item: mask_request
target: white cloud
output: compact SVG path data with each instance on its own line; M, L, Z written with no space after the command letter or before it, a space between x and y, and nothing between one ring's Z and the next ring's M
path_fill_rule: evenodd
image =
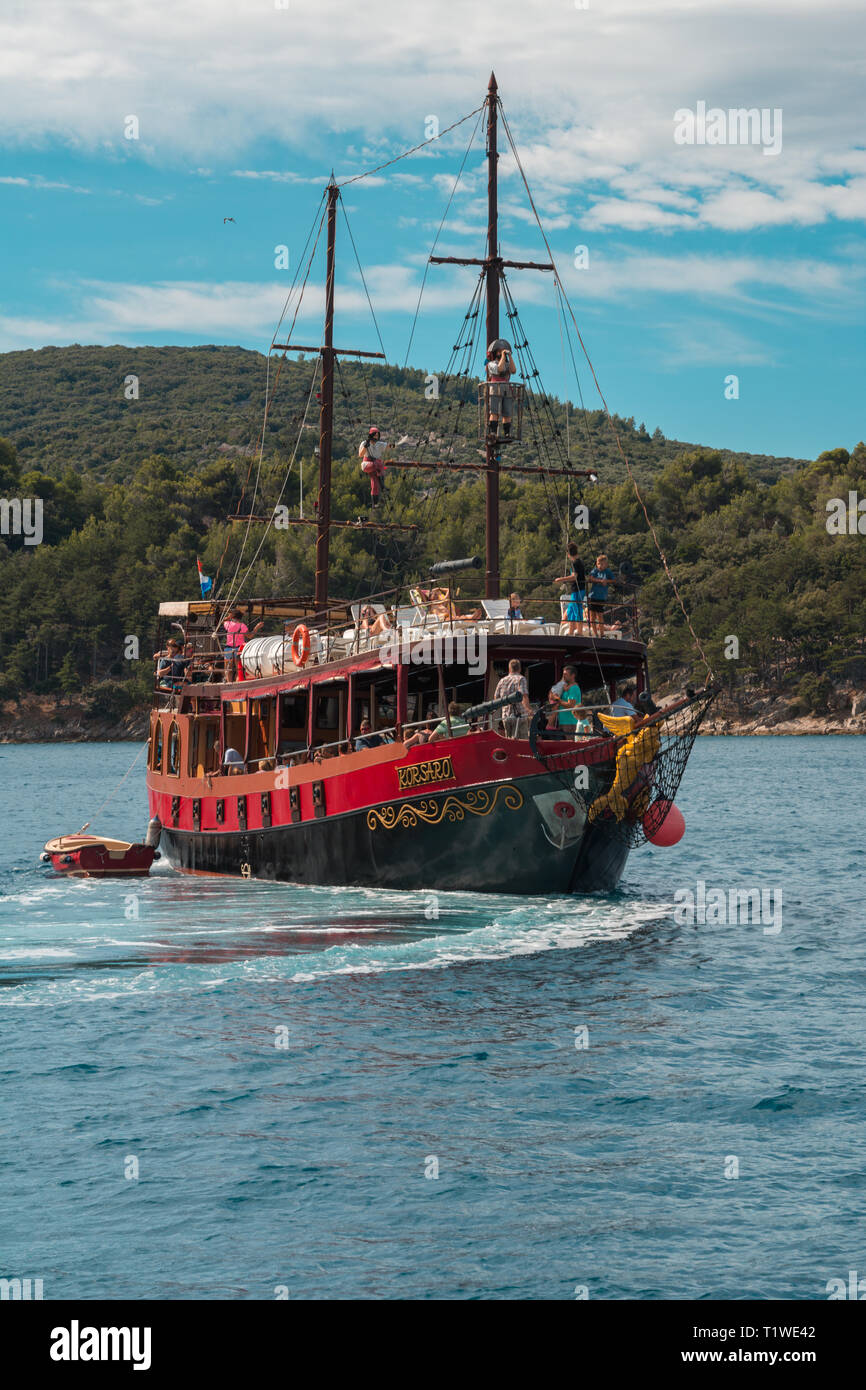
M99 0L40 0L39 7L9 9L0 24L0 134L12 144L61 143L164 164L193 156L204 169L267 140L353 170L371 166L424 139L426 117L435 113L442 126L482 101L492 63L527 172L544 199L567 198L556 217L566 218L579 198L589 225L642 228L709 225L732 230L863 217L862 74L852 56L863 49L864 15L861 0L700 0L660 0L653 4L613 0L582 10L541 0L500 0L494 24L488 7L443 0L434 7L410 0L395 23L393 0L368 0L362 7L337 0L293 0L285 11L261 0L150 0L146 10ZM778 158L766 159L758 147L681 147L673 143L673 113L700 100L722 107L782 108L785 144ZM469 123L413 158L447 157L449 169L473 125ZM131 113L140 118L141 142L123 140L123 121ZM500 166L505 184L517 184L513 161L504 153ZM291 174L239 169L237 174L293 181ZM382 173L387 179L412 173L409 164ZM450 190L452 174L436 173Z

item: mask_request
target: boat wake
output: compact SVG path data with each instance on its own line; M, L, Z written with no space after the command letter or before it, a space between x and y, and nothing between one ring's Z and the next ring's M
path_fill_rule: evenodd
M255 980L301 984L339 976L442 969L622 941L651 924L670 918L671 902L621 890L608 896L534 898L315 887L162 876L136 884L88 880L20 884L0 901L0 1005L56 1003L166 992L202 992Z

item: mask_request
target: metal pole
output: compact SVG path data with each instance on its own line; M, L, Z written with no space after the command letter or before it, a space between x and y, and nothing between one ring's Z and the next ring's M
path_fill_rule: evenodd
M326 610L328 595L329 543L334 371L333 332L336 224L336 208L339 190L332 177L327 190L327 249L324 342L321 352L321 388L318 498L316 519L317 523L315 601L319 616Z
M500 268L498 257L497 153L497 85L495 74L491 73L488 88L488 136L487 147L488 169L488 250L486 273L486 328L485 361L487 345L499 337L499 314ZM499 558L499 456L497 444L490 439L488 428L486 444L486 561L485 592L487 598L498 599L500 591Z

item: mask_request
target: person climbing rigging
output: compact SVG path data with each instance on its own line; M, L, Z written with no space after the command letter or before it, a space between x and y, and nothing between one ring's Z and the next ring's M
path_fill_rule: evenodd
M510 384L510 377L516 370L510 346L506 339L498 338L488 346L486 365L488 388L488 437L494 440L500 440L499 427L502 421L502 439L511 439L512 415L512 394Z
M383 458L385 451L385 443L382 439L380 429L373 424L369 429L366 439L361 442L358 452L361 460L361 470L370 477L371 506L375 508L385 492L384 482L386 467Z

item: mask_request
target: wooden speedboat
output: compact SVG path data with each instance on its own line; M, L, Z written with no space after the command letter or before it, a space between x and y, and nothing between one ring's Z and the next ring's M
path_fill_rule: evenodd
M148 874L157 852L155 848L145 844L132 844L123 841L82 834L58 836L46 843L42 856L43 862L50 862L55 871L71 876L92 877L119 876L144 876Z

